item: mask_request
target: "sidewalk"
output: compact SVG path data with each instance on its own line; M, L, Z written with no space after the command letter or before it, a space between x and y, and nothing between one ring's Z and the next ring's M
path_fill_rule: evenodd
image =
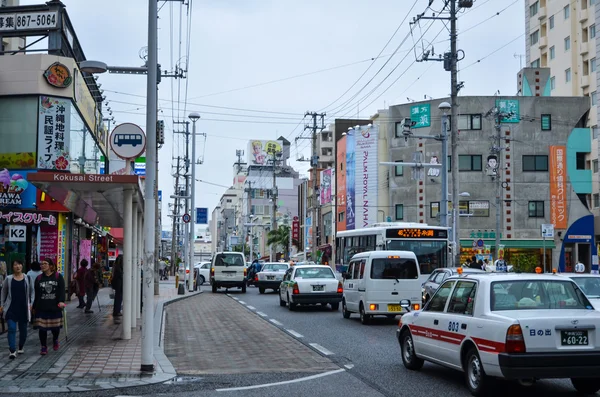
M92 308L94 314L85 314L83 309L77 309L78 301L74 294L71 302L67 302L68 326L68 343L63 328L60 335L60 350L55 352L50 348L47 356L40 356L38 332L29 327L25 353L14 360L9 360L7 334L0 335L0 393L33 392L65 392L99 390L145 385L167 381L176 376L175 370L164 354L161 344L161 332L163 316L163 306L173 301L195 295L196 293L178 296L174 279L160 282L160 296L155 296L154 353L155 371L153 375L140 372L142 340L141 318L137 320L137 328L132 330L132 340L121 340L121 318L114 319L112 315L113 301L109 298L110 288L102 288L99 293L100 312L96 301Z

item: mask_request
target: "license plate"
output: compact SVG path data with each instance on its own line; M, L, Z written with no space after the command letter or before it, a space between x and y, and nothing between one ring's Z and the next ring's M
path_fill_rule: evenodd
M313 291L324 291L324 285L313 285Z
M561 331L561 345L566 346L588 346L588 330L578 330L576 331Z
M235 273L226 273L224 274L228 277L234 277L235 275Z
M273 280L276 278L273 276L267 276L267 280Z
M391 312L401 312L401 306L398 304L388 304L388 311Z

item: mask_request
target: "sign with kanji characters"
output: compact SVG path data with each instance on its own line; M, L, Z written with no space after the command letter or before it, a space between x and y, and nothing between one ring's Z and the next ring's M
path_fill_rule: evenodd
M566 146L550 146L549 170L550 188L550 220L556 229L567 229L567 195L566 151Z
M511 115L502 119L502 123L519 123L520 119L520 115L519 102L518 100L509 100L501 99L496 101L496 106L500 113L506 113Z
M27 213L15 211L0 211L0 222L11 223L16 223L33 224L38 225L43 222L49 225L57 225L57 221L56 216L39 213Z
M419 128L430 127L431 123L430 104L422 104L420 105L411 106L411 120L417 123L411 128Z
M270 141L260 140L253 140L248 143L247 158L248 156L248 165L261 166L272 166L273 155L282 154L283 150L283 146L282 141L268 140Z
M38 147L38 169L65 171L69 169L69 161L70 157L69 153L70 131L71 105L71 101L67 99L44 96L40 96L39 108Z
M71 74L68 67L64 65L59 62L55 62L47 68L43 75L48 83L53 86L59 88L65 88L69 86L72 82Z
M57 11L48 11L42 12L0 13L0 31L13 31L36 30L48 30L57 28L59 20Z

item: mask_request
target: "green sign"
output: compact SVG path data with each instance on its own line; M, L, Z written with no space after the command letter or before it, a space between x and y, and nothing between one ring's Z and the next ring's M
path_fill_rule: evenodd
M519 123L520 119L519 100L507 100L501 99L496 101L496 106L501 113L509 113L510 116L502 119L502 123Z
M424 104L420 105L411 106L411 120L417 123L411 128L417 128L430 127L431 123L430 110L430 104Z

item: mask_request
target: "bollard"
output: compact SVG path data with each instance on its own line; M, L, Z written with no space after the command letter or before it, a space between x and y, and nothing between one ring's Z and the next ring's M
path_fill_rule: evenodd
M178 295L185 295L185 288L183 282L178 285Z

